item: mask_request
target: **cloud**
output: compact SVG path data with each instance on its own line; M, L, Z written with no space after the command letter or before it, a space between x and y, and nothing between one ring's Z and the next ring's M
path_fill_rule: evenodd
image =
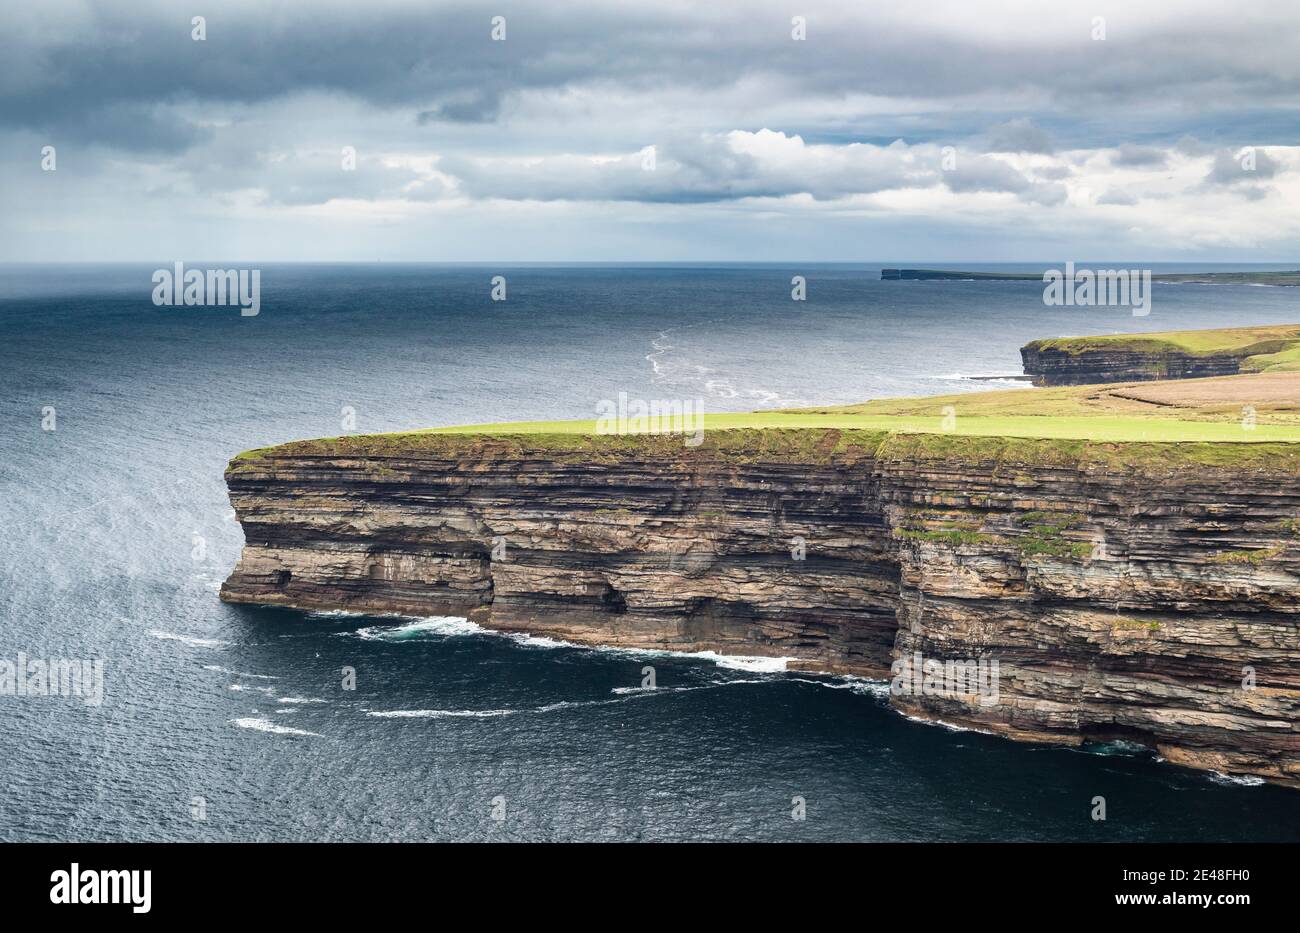
M1049 204L1063 203L1067 195L1066 189L1058 184L1033 180L1009 163L989 155L974 155L958 159L956 168L944 175L944 182L948 189L956 193L973 192L999 192L1012 193L1032 203Z
M1110 121L1125 116L1188 122L1188 99L1199 105L1191 122L1210 121L1210 113L1275 115L1300 96L1300 73L1294 65L1296 10L1256 10L1250 21L1224 21L1212 2L1183 0L1178 10L1124 11L1122 31L1103 44L1090 41L1088 25L1097 2L1054 4L1052 15L1025 17L1018 4L916 3L889 0L858 10L823 1L804 4L810 30L806 43L790 40L786 6L773 0L709 7L675 1L635 8L613 0L579 0L562 8L536 4L508 13L508 40L491 42L489 15L468 0L423 5L401 0L286 2L270 13L262 2L231 0L207 14L207 41L191 41L189 15L165 0L88 7L70 0L7 8L0 38L0 124L31 129L60 129L87 141L104 141L82 117L118 107L196 104L251 106L301 94L333 94L449 122L496 122L514 101L577 90L589 94L690 92L691 114L709 116L712 101L746 86L763 95L745 103L759 125L773 125L769 111L788 98L822 111L822 103L848 100L847 91L867 89L876 103L926 101L930 111L1013 109L997 145L1003 151L1048 152L1052 142L1031 117L1104 107ZM843 112L841 120L872 115ZM130 145L124 133L113 144Z
M1139 198L1132 192L1122 189L1112 188L1102 193L1097 199L1097 203L1103 205L1133 206L1139 203Z
M1027 118L1018 118L993 127L988 134L988 150L996 152L1052 153L1055 149L1050 135L1035 125Z
M495 121L499 114L501 101L499 96L486 89L479 88L450 94L446 98L428 109L420 111L417 115L417 123L422 126L444 121L455 123L490 123Z
M1274 177L1280 169L1279 163L1270 157L1264 150L1248 147L1240 151L1221 150L1216 153L1209 173L1205 179L1206 184L1221 186L1252 185Z
M1110 158L1113 165L1125 167L1164 167L1167 163L1168 155L1166 151L1154 146L1146 146L1126 143L1120 145Z
M1064 0L1029 18L1020 3L884 0L864 8L815 0L802 5L808 40L791 40L788 5L771 0L706 5L680 0L638 5L612 0L502 7L509 38L492 42L489 12L468 0L428 4L414 0L287 0L271 8L254 0L230 0L207 12L207 41L191 40L190 13L167 0L91 5L71 0L6 7L0 32L0 169L8 208L0 214L0 245L20 251L117 250L123 218L140 218L138 249L153 256L186 235L180 217L201 226L196 242L209 252L276 229L309 254L322 234L302 217L417 227L434 215L493 218L509 230L481 229L484 258L517 231L532 231L539 255L553 248L547 224L558 216L574 225L567 243L577 259L616 240L598 218L612 214L648 233L651 219L683 257L716 247L719 229L743 243L774 227L801 232L788 250L810 256L829 217L869 217L879 230L907 222L913 243L958 241L995 250L1000 242L1068 243L1140 235L1150 243L1246 244L1253 229L1286 244L1298 236L1280 208L1295 194L1289 144L1300 130L1300 9L1272 5L1226 21L1213 0L1133 7L1114 0ZM41 175L37 155L46 143L59 147L59 173ZM1091 16L1108 15L1108 41L1090 41ZM1255 172L1242 173L1237 151L1257 145ZM1235 215L1214 225L1204 216L1207 202ZM340 170L340 150L357 149L357 170ZM946 169L942 146L956 149L956 165Z
M459 179L467 196L482 198L600 201L606 200L688 204L805 195L820 202L906 189L945 187L953 193L990 192L1012 194L1034 203L1055 204L1066 200L1063 186L1034 180L1003 160L979 153L958 154L954 169L943 171L943 149L931 144L911 146L900 140L885 146L864 143L811 144L796 135L765 129L677 139L651 149L611 155L566 154L543 157L452 158L441 163L443 170Z

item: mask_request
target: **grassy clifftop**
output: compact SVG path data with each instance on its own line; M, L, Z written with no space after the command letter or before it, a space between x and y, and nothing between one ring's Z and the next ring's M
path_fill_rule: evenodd
M1074 356L1099 351L1129 352L1155 355L1171 353L1193 356L1229 356L1241 361L1241 369L1247 372L1300 371L1300 325L1275 325L1269 326L1131 334L1070 337L1031 341L1024 349L1032 351L1056 351Z
M1191 465L1300 470L1300 372L1179 381L1015 390L872 401L859 404L794 410L706 415L701 449L741 459L762 457L800 462L860 456L1049 463L1095 462L1146 468L1179 467ZM240 454L230 469L253 468L271 450L278 456L370 456L421 452L483 456L529 452L609 463L632 454L673 458L692 455L681 434L634 433L599 434L594 419L457 426L379 435L354 435L297 442Z

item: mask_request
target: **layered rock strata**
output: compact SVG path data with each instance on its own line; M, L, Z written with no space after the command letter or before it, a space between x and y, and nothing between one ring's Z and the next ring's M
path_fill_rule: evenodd
M1227 376L1241 373L1243 356L1232 354L1197 355L1168 349L1156 350L1113 348L1099 348L1071 351L1045 346L1038 342L1032 342L1021 349L1023 370L1039 386L1058 386Z
M713 431L694 449L671 437L396 435L292 443L240 456L226 471L232 502L247 539L241 559L220 593L227 601L424 615L461 614L494 628L544 634L580 643L786 657L795 668L886 678L901 660L997 662L996 695L904 688L891 701L908 715L972 726L1021 740L1071 743L1121 738L1146 744L1172 762L1300 787L1300 461L1293 445L1120 445L840 431Z

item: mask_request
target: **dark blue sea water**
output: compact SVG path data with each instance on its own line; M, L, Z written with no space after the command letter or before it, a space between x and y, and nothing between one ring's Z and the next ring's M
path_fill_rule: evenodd
M262 266L262 313L154 307L150 266L0 266L0 657L106 658L104 702L0 695L0 840L709 839L850 840L1300 840L1300 794L1183 771L1133 751L1038 748L904 720L871 684L719 665L708 659L589 650L476 632L462 623L327 616L220 604L216 591L243 543L220 478L227 458L248 447L339 432L342 408L352 407L359 432L530 418L592 417L604 397L703 398L710 412L986 388L962 374L1019 372L1018 346L1036 336L1300 321L1300 291L1275 288L1158 285L1150 317L1119 310L1047 309L1035 282L879 282L879 266L628 267ZM508 301L489 301L490 277L507 276ZM808 276L808 301L790 301L790 277ZM637 691L645 664L657 668L658 692ZM340 690L341 667L357 669L357 690ZM1096 795L1107 798L1108 820L1089 819ZM791 820L792 798L806 799L807 820ZM44 408L56 409L56 431L41 430Z

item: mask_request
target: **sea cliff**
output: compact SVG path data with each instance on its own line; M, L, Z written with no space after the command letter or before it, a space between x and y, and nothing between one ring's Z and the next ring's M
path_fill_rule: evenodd
M1262 372L1293 372L1300 369L1300 325L1277 326L1193 331L1074 337L1032 341L1020 349L1025 373L1040 387L1209 377Z
M1069 743L1122 739L1146 744L1174 763L1300 788L1300 445L1283 443L1124 443L820 428L711 430L697 448L663 435L415 433L296 442L240 455L226 470L230 496L246 538L243 556L220 593L227 601L413 614L463 614L493 628L531 631L579 643L784 657L792 668L886 678L904 658L998 662L997 700L942 692L896 691L891 702L908 715L973 727L1025 741Z

